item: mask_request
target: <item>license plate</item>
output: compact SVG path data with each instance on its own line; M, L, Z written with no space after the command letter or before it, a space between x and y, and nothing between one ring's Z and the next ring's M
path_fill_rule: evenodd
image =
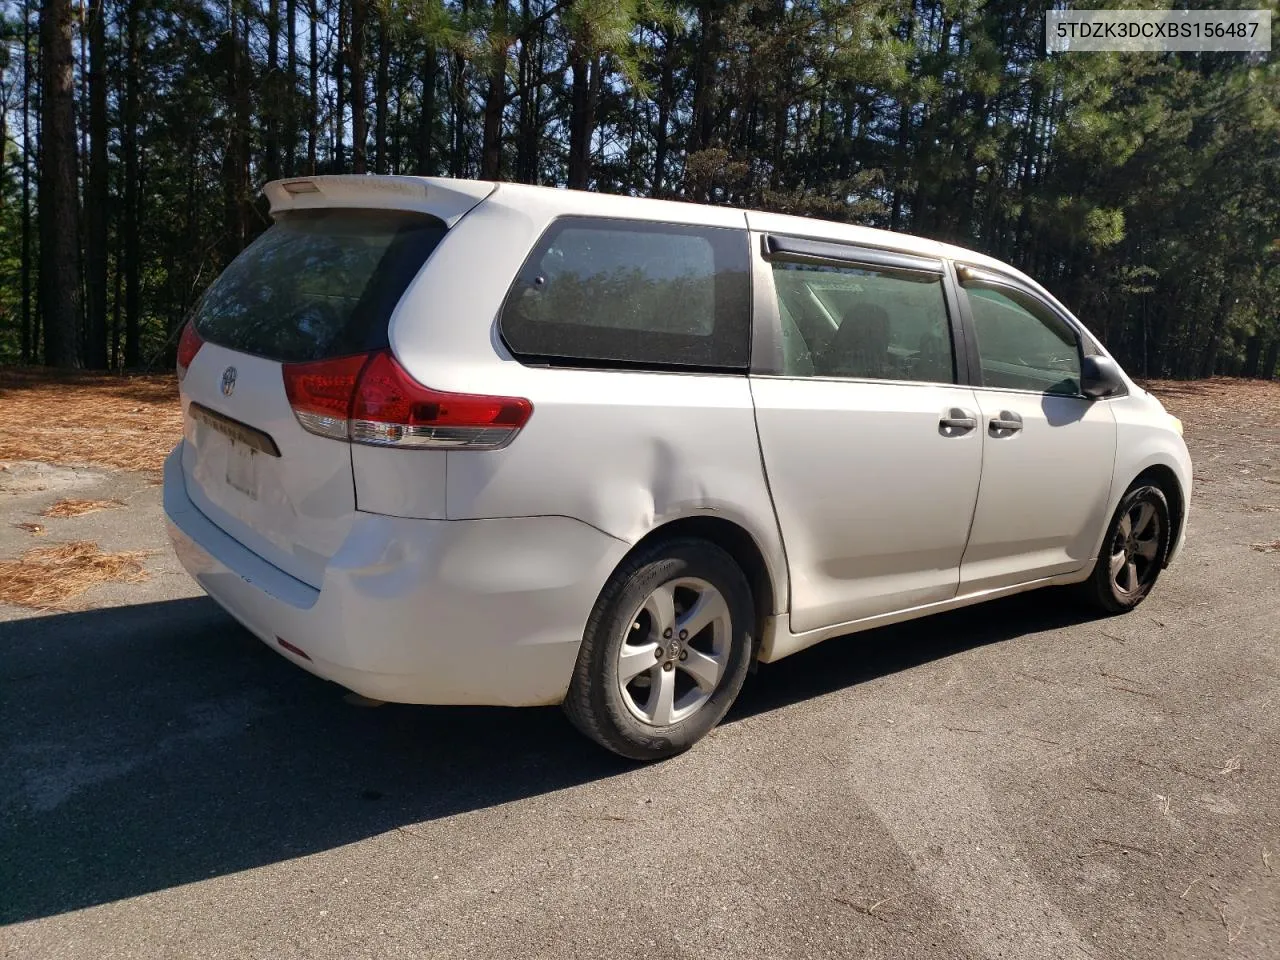
M226 475L226 483L252 500L257 500L256 461L258 455L254 449L232 440L229 445Z

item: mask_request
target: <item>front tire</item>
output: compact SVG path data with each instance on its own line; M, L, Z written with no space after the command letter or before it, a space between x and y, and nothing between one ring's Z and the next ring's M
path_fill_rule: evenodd
M648 761L668 757L688 749L721 720L740 691L749 667L755 632L752 591L741 569L727 553L711 543L694 539L679 539L653 545L630 559L615 572L603 590L590 617L563 709L578 730L608 749L627 758Z
M1152 484L1133 487L1121 500L1103 541L1103 547L1090 578L1080 585L1081 595L1087 604L1107 615L1127 612L1142 602L1153 587L1165 562L1170 544L1171 523L1167 499L1161 489Z

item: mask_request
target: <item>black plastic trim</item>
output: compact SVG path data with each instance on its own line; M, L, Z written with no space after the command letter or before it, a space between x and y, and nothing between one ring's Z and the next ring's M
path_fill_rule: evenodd
M753 314L751 359L749 373L759 376L781 376L783 364L781 321L773 272L767 261L767 235L753 233L751 247L752 309Z
M197 402L191 401L188 407L188 412L192 417L233 440L269 456L280 458L281 454L274 440L269 434L208 408Z
M829 262L846 265L859 263L882 268L890 268L923 274L942 275L944 271L943 260L837 242L812 240L773 234L767 234L764 240L764 255L766 259L786 259L810 262Z
M967 297L964 293L955 265L952 261L947 261L947 286L949 294L949 305L955 304L955 346L958 368L964 363L965 383L970 386L975 387L982 386L982 378L980 358L978 351L976 333Z

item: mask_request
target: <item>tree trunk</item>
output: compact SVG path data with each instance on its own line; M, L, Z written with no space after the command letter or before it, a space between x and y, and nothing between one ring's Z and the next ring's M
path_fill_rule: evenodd
M422 86L417 132L417 144L416 157L418 174L428 176L436 174L435 153L433 149L433 136L435 120L435 103L438 68L438 53L434 44L428 40L423 57L421 82Z
M575 45L570 55L570 62L572 78L571 96L570 131L567 184L570 189L585 189L588 184L589 173L590 143L592 135L591 92L591 62L582 48Z
M45 326L45 363L62 368L75 368L81 365L79 345L80 279L76 128L74 110L72 38L72 15L69 0L43 0L41 14L42 99L41 174L38 195L40 242L40 302Z
M890 230L896 231L901 228L903 216L903 203L906 192L910 166L909 153L911 121L908 103L904 101L899 106L899 121L895 162L895 174L891 205Z
M125 340L123 365L131 369L139 366L141 353L140 334L141 266L139 176L139 153L138 144L140 68L139 8L142 0L127 0L125 53L126 65L125 91L121 137L124 161L123 214L124 252L124 308Z
M1261 375L1264 379L1271 380L1275 379L1277 375L1277 363L1280 358L1280 336L1272 340L1262 364Z
M714 130L714 115L716 100L717 64L719 57L720 31L720 13L718 9L718 0L701 0L698 10L700 36L695 69L691 132L687 149L690 154L712 145Z
M369 107L365 94L365 21L369 12L369 0L350 0L351 4L351 61L347 64L351 72L351 164L356 173L366 173L370 166L366 159L369 148Z
M344 173L345 102L344 97L344 67L346 56L344 33L346 14L346 0L338 0L337 9L337 20L333 45L334 53L335 110L334 117L334 147L333 154L335 173Z
M119 370L122 365L121 343L122 331L123 287L124 271L120 268L124 259L123 238L123 230L117 230L115 240L115 258L116 268L114 272L113 285L110 362L111 370Z
M502 143L502 121L506 96L506 69L508 45L507 30L507 14L508 0L493 0L493 14L489 39L490 45L486 92L483 112L481 174L482 179L495 180L500 178Z
M250 118L246 71L247 45L237 0L230 0L228 7L229 37L227 54L226 99L230 120L224 155L223 180L224 221L222 243L222 264L229 264L245 245L248 233L248 137Z
M656 104L658 114L655 132L654 167L650 196L658 198L667 196L665 186L670 137L669 124L675 101L674 82L674 66L676 37L672 28L663 29L664 45L660 79Z
M1202 379L1214 376L1222 337L1231 305L1231 294L1234 287L1233 276L1228 274L1221 289L1216 310L1212 319L1208 341L1201 359L1199 375Z
M1246 341L1246 353L1242 372L1242 376L1249 378L1257 378L1261 356L1262 336L1255 334Z
M402 152L404 141L404 92L405 80L402 69L397 69L394 81L395 96L396 100L394 114L387 120L390 126L388 143L386 148L387 154L387 165L391 174L398 175L403 171Z
M356 174L367 173L367 119L366 72L364 42L368 0L350 0L351 8L350 75L350 98L352 114L353 169Z
M460 51L453 54L450 100L451 124L450 138L451 146L450 171L453 177L463 177L466 170L466 148L465 131L468 120L467 95L465 78L466 58ZM469 11L469 0L461 0L460 9L464 21Z
M267 37L267 68L262 97L261 118L264 129L264 174L268 181L279 179L282 171L281 152L281 117L285 104L283 79L280 73L279 58L280 24L280 0L269 0L266 17Z
M384 175L387 171L387 125L389 90L389 62L390 58L387 16L388 11L380 6L376 12L378 53L375 89L375 172Z
M31 127L31 73L30 0L24 0L22 8L23 24L23 65L22 98L23 134L21 180L22 212L21 235L21 312L20 357L22 363L32 363L36 349L32 327L31 225L30 169L33 134Z
M519 182L536 183L538 178L539 156L539 132L538 125L539 105L538 96L542 83L541 79L542 71L540 59L535 57L541 37L534 34L530 0L521 0L521 38L519 42L517 95L520 103L518 123L516 153L516 178Z
M319 104L318 81L319 76L318 31L318 17L317 0L309 0L309 79L308 102L309 107L307 155L307 171L309 175L315 175L317 171L317 160L319 129Z
M87 231L86 238L87 293L86 332L86 365L94 369L106 369L108 364L107 314L108 264L108 147L105 30L105 12L102 0L93 0L88 12L89 44L89 116L90 152L86 202Z
M296 28L297 0L286 0L285 8L286 28L286 62L284 82L280 85L285 106L284 115L284 176L289 177L296 175L297 163L299 115L297 89L297 33Z

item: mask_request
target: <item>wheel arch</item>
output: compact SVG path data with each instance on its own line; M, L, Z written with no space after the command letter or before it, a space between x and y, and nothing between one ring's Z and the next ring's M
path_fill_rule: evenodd
M1139 486L1148 484L1153 485L1160 489L1168 502L1170 514L1170 533L1169 540L1170 548L1166 553L1164 565L1167 566L1173 546L1179 542L1186 511L1186 498L1177 475L1171 467L1162 463L1157 463L1148 466L1138 473L1125 489L1125 493Z
M756 618L753 642L758 649L767 618L775 614L778 598L775 577L764 551L754 535L742 525L724 517L708 515L690 515L669 520L651 529L635 543L619 563L619 567L638 552L664 541L682 538L694 538L710 542L725 551L741 568L751 587Z

